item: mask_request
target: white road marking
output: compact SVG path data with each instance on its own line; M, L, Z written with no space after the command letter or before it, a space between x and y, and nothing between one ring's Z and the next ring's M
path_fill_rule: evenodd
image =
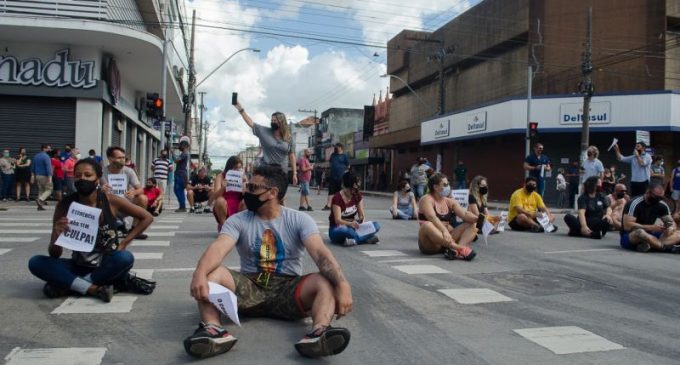
M13 242L11 243L18 242L32 242L36 241L40 238L38 237L0 237L0 242Z
M614 343L600 336L576 326L568 326L564 327L550 327L519 329L512 330L528 340L546 348L556 354L567 354L588 352L607 351L611 350L624 349L621 345Z
M392 267L407 274L434 274L449 273L449 271L443 269L437 266L433 265L401 265Z
M47 230L31 229L20 230L14 229L0 229L0 234L47 234L52 232L52 230L51 229Z
M131 271L139 277L146 279L152 279L154 269L132 269Z
M170 246L170 241L152 241L140 240L136 240L131 243L131 247L146 247L157 246L166 247Z
M179 272L194 271L196 267L189 267L187 268L168 268L154 269L155 272ZM236 271L240 271L240 266L228 266L229 269Z
M22 349L16 346L4 359L7 365L97 365L101 363L106 352L107 348L52 348Z
M175 232L157 232L153 231L155 232L147 232L148 237L173 237L175 236Z
M165 226L157 225L159 226L151 225L148 229L148 230L152 230L169 229L179 229L179 226L175 225L171 226Z
M110 303L106 303L97 298L87 297L68 297L61 305L51 312L53 314L84 314L121 313L127 313L131 311L133 303L137 300L137 296L119 295L114 295Z
M552 254L571 253L592 252L616 251L620 250L618 249L610 248L606 248L604 249L592 249L574 250L556 251L544 252L544 254Z
M11 249L0 249L0 256L5 254L11 251Z
M135 260L156 259L162 259L163 257L163 253L147 252L132 252L133 255Z
M0 227L50 227L51 229L52 223L51 221L45 221L43 222L9 222L11 223L5 222L0 222Z
M440 289L438 291L447 296L462 304L472 304L489 303L515 301L514 300L493 290L480 288L481 289Z
M441 261L441 257L434 257L432 258L413 258L401 259L383 260L378 262L381 263L386 263L384 264L391 263L395 263L416 262L430 261L434 260Z
M43 217L4 217L0 218L0 222L48 222L52 223L52 217L50 216L47 216Z
M371 251L360 251L363 253L371 257L381 257L400 256L408 256L405 253L397 250L373 250Z

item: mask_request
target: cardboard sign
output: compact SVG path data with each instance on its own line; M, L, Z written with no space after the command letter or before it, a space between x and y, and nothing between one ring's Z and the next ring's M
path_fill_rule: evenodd
M74 251L85 252L92 252L95 246L99 225L99 217L101 213L101 209L83 205L74 201L69 207L67 217L69 221L68 230L60 235L54 243L60 246Z
M241 327L238 315L237 298L235 294L229 289L217 283L209 281L209 300L218 310L224 314L236 324Z
M128 182L127 175L123 174L109 174L107 178L108 183L111 187L111 193L118 196L123 197L127 191L128 186Z
M229 170L226 174L225 181L226 185L225 187L225 191L243 192L243 172L236 170Z

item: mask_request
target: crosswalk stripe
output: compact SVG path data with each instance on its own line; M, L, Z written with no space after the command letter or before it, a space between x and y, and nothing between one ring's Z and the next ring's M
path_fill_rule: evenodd
M11 251L13 249L0 249L0 256L5 254Z
M434 274L449 273L449 271L443 269L437 266L433 265L401 265L392 267L407 274Z
M172 226L156 226L152 225L147 229L152 230L170 229L179 229L179 226L176 225Z
M152 241L136 240L130 245L133 247L154 247L152 246L166 247L170 246L170 241Z
M58 307L51 312L53 314L85 314L120 313L128 313L131 311L133 303L137 300L137 296L123 295L114 295L110 303L104 303L101 299L89 297L69 297Z
M23 218L13 217L2 217L1 219L0 217L0 222L15 222L13 221L20 222L52 222L52 217L27 217Z
M36 241L40 238L38 237L0 237L0 242L13 242L11 243L20 242L32 242Z
M564 354L604 351L624 349L624 347L608 340L591 332L575 326L567 326L563 327L554 327L532 328L518 329L512 330L516 333L530 341L535 343L559 355Z
M175 232L149 232L146 234L150 237L173 237L175 236Z
M6 365L18 365L33 364L37 365L48 364L73 365L79 364L84 365L100 365L107 350L105 347L99 348L49 348L23 349L17 346L5 357Z
M146 279L152 279L154 269L132 269L131 272L132 272L137 276Z
M163 253L153 252L132 252L133 255L135 260L159 259L162 259L164 254Z
M31 223L23 222L11 222L13 223L0 222L0 227L51 227L52 223L49 221L45 221L43 222L29 222Z
M459 303L464 304L475 304L490 303L514 301L513 299L503 295L493 290L482 288L468 288L464 289L440 289L438 291Z
M18 229L0 229L0 234L45 234L50 233L52 232L51 228L50 230L24 229L26 230Z

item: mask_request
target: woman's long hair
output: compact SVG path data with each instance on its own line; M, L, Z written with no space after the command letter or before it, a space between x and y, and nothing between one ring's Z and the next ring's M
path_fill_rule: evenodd
M231 156L227 161L224 170L225 172L231 170L233 170L239 163L242 164L242 160L237 156Z
M290 131L289 132L288 122L286 117L284 113L280 112L276 112L272 114L272 117L276 119L279 125L279 129L283 140L289 142L290 142L292 137Z
M484 176L479 175L474 177L471 181L469 190L469 194L473 196L480 206L487 206L487 199L488 193L482 196L479 191L480 185L483 180L487 180ZM488 180L486 185L488 186Z

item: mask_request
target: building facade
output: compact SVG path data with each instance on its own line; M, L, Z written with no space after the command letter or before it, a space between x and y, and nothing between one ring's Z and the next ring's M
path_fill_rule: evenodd
M183 121L182 104L184 67L187 63L185 24L186 19L183 2L130 0L90 0L68 2L56 1L7 2L0 7L0 129L0 145L16 153L21 146L27 148L29 155L36 153L42 143L49 143L55 148L62 148L67 144L77 147L85 157L90 148L100 154L111 145L123 146L136 164L143 179L148 171L148 165L161 148L161 133L154 128L154 121L143 114L144 98L150 91L165 95L166 118ZM166 39L168 52L163 60L163 44ZM161 90L163 74L166 78L166 91ZM176 24L171 27L159 27L165 23Z

